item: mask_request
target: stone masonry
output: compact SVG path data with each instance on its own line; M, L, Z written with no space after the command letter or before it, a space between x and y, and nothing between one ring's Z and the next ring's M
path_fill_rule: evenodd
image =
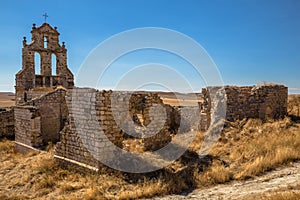
M68 90L66 99L69 110L69 115L68 119L69 123L61 133L61 140L56 146L55 157L62 162L70 162L98 169L101 164L96 160L107 159L112 159L114 156L114 152L109 150L113 144L127 151L154 151L165 146L172 140L172 135L177 134L179 125L188 131L198 128L191 125L195 118L195 114L201 117L197 120L199 130L205 131L209 128L211 103L209 92L214 92L221 89L221 87L212 87L203 89L204 102L200 103L198 108L194 107L188 108L186 113L182 113L185 121L180 121L181 115L181 108L164 104L156 92L137 92L99 91L94 89L84 88L77 88L72 90ZM228 86L224 87L227 101L227 111L226 119L230 121L246 118L277 119L285 116L287 107L287 87L280 85L265 85L261 86L245 87ZM99 149L106 149L108 153L99 155ZM134 144L133 148L129 144Z
M56 143L60 138L59 133L63 128L66 122L68 113L67 108L65 101L65 95L66 91L63 89L59 89L44 95L42 97L34 99L24 104L14 107L15 129L15 140L17 149L23 149L28 146L42 149L50 142Z
M28 45L24 36L22 52L22 69L16 75L16 87L15 85L16 105L14 109L15 133L15 139L16 149L22 151L26 151L32 148L38 148L43 149L50 142L56 143L60 138L59 133L64 127L68 114L65 99L66 90L74 87L74 80L72 72L68 69L67 62L67 50L64 41L61 45L59 42L59 34L56 27L52 28L49 24L45 23L38 27L34 24L31 32L32 36L31 41ZM40 69L38 73L38 68Z
M138 148L145 150L149 150L153 151L162 147L171 141L171 134L177 132L178 125L174 124L172 115L177 112L172 107L163 104L162 101L156 93L150 92L136 92L134 93L126 92L98 91L94 89L82 88L78 88L68 91L66 99L69 110L69 120L70 124L61 132L61 140L56 146L55 157L61 160L68 160L74 162L79 162L97 168L99 164L93 156L98 155L96 150L109 148L112 144L122 148L126 149L126 140L134 139L140 144ZM106 154L101 154L107 159L111 159L114 155ZM150 134L157 133L153 135Z
M67 51L64 42L60 46L59 41L59 34L56 27L52 28L49 24L45 23L38 27L34 24L33 25L31 33L32 35L32 41L28 44L25 36L23 41L22 58L22 69L16 75L16 84L15 88L16 92L16 105L26 102L26 101L40 96L49 92L53 91L56 86L62 86L66 88L72 88L74 85L74 80L72 72L68 69L67 62ZM35 63L35 54L40 55L40 67ZM41 67L40 68L40 73L36 74L35 68ZM53 72L52 66L56 67L55 68L56 74L51 73ZM56 61L52 60L53 55L56 59Z
M260 86L245 86L241 87L235 86L227 86L223 87L225 91L227 103L226 114L226 120L231 121L240 120L246 118L257 118L263 120L273 119L277 119L282 118L287 115L288 88L282 85L262 85ZM212 102L210 96L210 92L214 93L218 90L222 90L222 87L206 87L208 88L204 88L202 92L204 96L204 109L208 119L207 122L207 128L209 127L211 119L210 120L211 112L211 106Z
M36 148L40 148L42 146L41 129L41 125L40 114L36 108L32 106L17 106L14 111L15 113L15 149L20 152L27 152L33 149L32 148L32 147Z
M12 109L4 109L0 110L0 138L5 137L9 138L13 138L15 134L14 133L14 110Z

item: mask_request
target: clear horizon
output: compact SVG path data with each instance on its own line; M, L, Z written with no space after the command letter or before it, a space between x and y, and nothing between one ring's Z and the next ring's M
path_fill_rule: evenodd
M281 1L272 1L268 0L262 1L191 1L145 1L130 0L126 1L87 1L83 2L77 1L67 2L57 1L45 2L35 1L27 2L13 1L1 2L0 15L2 20L0 38L1 45L0 58L1 73L0 78L0 92L14 92L15 75L21 68L21 53L23 36L27 36L27 43L31 40L31 29L33 22L40 26L44 21L43 15L46 11L49 16L46 21L52 26L57 26L60 33L60 43L65 40L68 53L68 66L74 74L76 83L76 75L88 54L100 43L111 36L130 29L145 27L159 27L171 29L182 33L192 38L205 48L219 69L225 85L254 85L265 82L283 84L289 87L289 93L300 93L300 12L300 2L295 0ZM123 70L129 70L140 64L157 62L170 65L186 76L197 91L204 87L203 81L198 79L193 72L185 62L164 52L152 51L143 51L134 53L116 63L111 72L111 77ZM113 87L109 76L101 89L107 89ZM178 92L185 89L178 86Z

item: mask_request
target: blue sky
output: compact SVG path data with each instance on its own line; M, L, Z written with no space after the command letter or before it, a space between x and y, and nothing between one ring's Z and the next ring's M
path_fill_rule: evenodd
M0 25L1 29L0 36L0 91L14 91L14 76L21 68L21 57L22 39L25 35L30 41L30 33L33 22L40 26L44 21L42 13L47 12L49 16L47 22L53 26L57 26L60 33L60 41L65 41L68 52L68 64L75 76L89 52L101 42L113 35L129 29L144 27L161 27L176 30L192 38L202 45L213 59L219 70L225 84L234 85L251 85L264 82L282 83L288 86L293 93L300 93L300 1L296 0L229 0L225 1L219 0L206 1L198 0L183 0L179 1L173 0L132 0L116 1L112 0L100 1L42 1L38 0L18 1L0 1ZM144 51L141 55L131 56L125 61L127 67L137 63L158 62L168 57L162 52ZM192 71L185 68L183 62L178 60L176 68L186 73L187 78L194 79ZM201 88L202 80L192 82L197 90ZM115 73L121 67L116 64ZM171 65L176 65L175 58ZM106 87L110 86L108 81Z

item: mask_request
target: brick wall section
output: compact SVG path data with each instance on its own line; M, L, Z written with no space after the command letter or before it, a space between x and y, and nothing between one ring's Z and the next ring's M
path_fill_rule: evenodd
M56 143L59 139L59 133L63 128L67 119L68 112L67 110L67 106L65 100L66 91L63 89L58 89L43 96L39 98L33 100L27 103L27 105L31 105L36 107L39 111L41 114L41 131L43 136L43 140L46 142L51 141Z
M60 161L64 161L61 158L83 163L97 168L99 164L96 159L92 156L90 152L97 156L97 149L100 148L104 149L109 147L109 143L108 139L119 146L121 146L121 138L123 134L117 126L113 122L111 107L107 103L110 92L106 91L99 92L95 89L83 88L78 89L68 90L66 100L69 112L69 123L61 133L61 140L57 143L55 151L55 158L60 158ZM105 137L104 132L107 132L107 138ZM102 155L108 157L113 155L106 155ZM81 118L77 121L75 120Z
M106 91L98 91L94 89L82 88L76 88L67 92L66 100L69 110L69 120L70 124L67 129L61 132L61 140L56 146L55 155L56 157L69 159L90 165L96 168L99 163L91 156L90 151L94 155L105 157L109 159L113 157L113 154L98 155L99 149L104 149L109 148L109 141L122 148L123 142L126 138L148 136L154 131L159 131L152 137L138 139L144 150L154 150L163 146L171 140L171 133L177 131L171 129L175 127L172 115L177 112L169 106L163 104L162 101L156 93L150 92L141 92L135 93L116 91L118 92ZM81 119L77 122L73 116L77 116ZM155 111L155 118L150 114ZM159 112L162 110L168 110L165 112ZM128 101L129 104L123 103ZM95 117L91 118L90 114ZM155 108L158 110L150 110Z
M13 109L11 109L5 110L7 109L0 111L0 138L4 137L9 138L13 138L15 134L14 133L14 113Z
M232 121L240 119L249 118L258 118L263 120L272 119L278 119L283 117L287 115L287 110L288 88L282 85L263 85L261 86L247 86L243 87L231 86L226 86L224 87L227 99L227 103L226 120ZM210 118L211 101L209 93L210 89L212 93L220 89L220 87L210 87L203 89L204 98L205 98L204 108L206 111L208 119L208 125L210 121L209 116Z
M38 148L42 146L43 145L42 140L40 128L40 114L38 111L38 109L32 106L18 106L14 108L15 116L15 139L16 143L20 143L33 147Z
M82 136L79 135L77 131L72 130L71 126L67 125L60 133L61 137L60 140L61 141L56 144L55 153L55 157L61 157L65 159L69 159L77 162L86 164L93 167L98 168L100 163L92 156L90 152L86 147L82 140L81 141ZM61 162L64 159L60 159ZM86 131L90 131L88 130L86 129Z
M20 106L15 106L15 126L16 142L37 148L43 148L50 142L57 142L59 139L59 133L63 128L67 119L68 112L67 107L65 101L65 95L66 91L62 89L58 89L43 96L35 99Z

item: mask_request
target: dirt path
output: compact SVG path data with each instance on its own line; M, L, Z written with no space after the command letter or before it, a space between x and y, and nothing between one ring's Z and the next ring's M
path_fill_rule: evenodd
M185 196L181 195L174 195L166 196L162 198L153 198L156 199L170 200L181 199L210 199L208 200L217 199L237 199L248 198L253 195L261 194L266 192L279 189L283 189L287 187L296 185L300 183L300 162L296 162L287 167L281 167L266 174L255 178L251 180L243 181L234 181L227 184L223 184L215 186L210 188L204 189L197 189Z

